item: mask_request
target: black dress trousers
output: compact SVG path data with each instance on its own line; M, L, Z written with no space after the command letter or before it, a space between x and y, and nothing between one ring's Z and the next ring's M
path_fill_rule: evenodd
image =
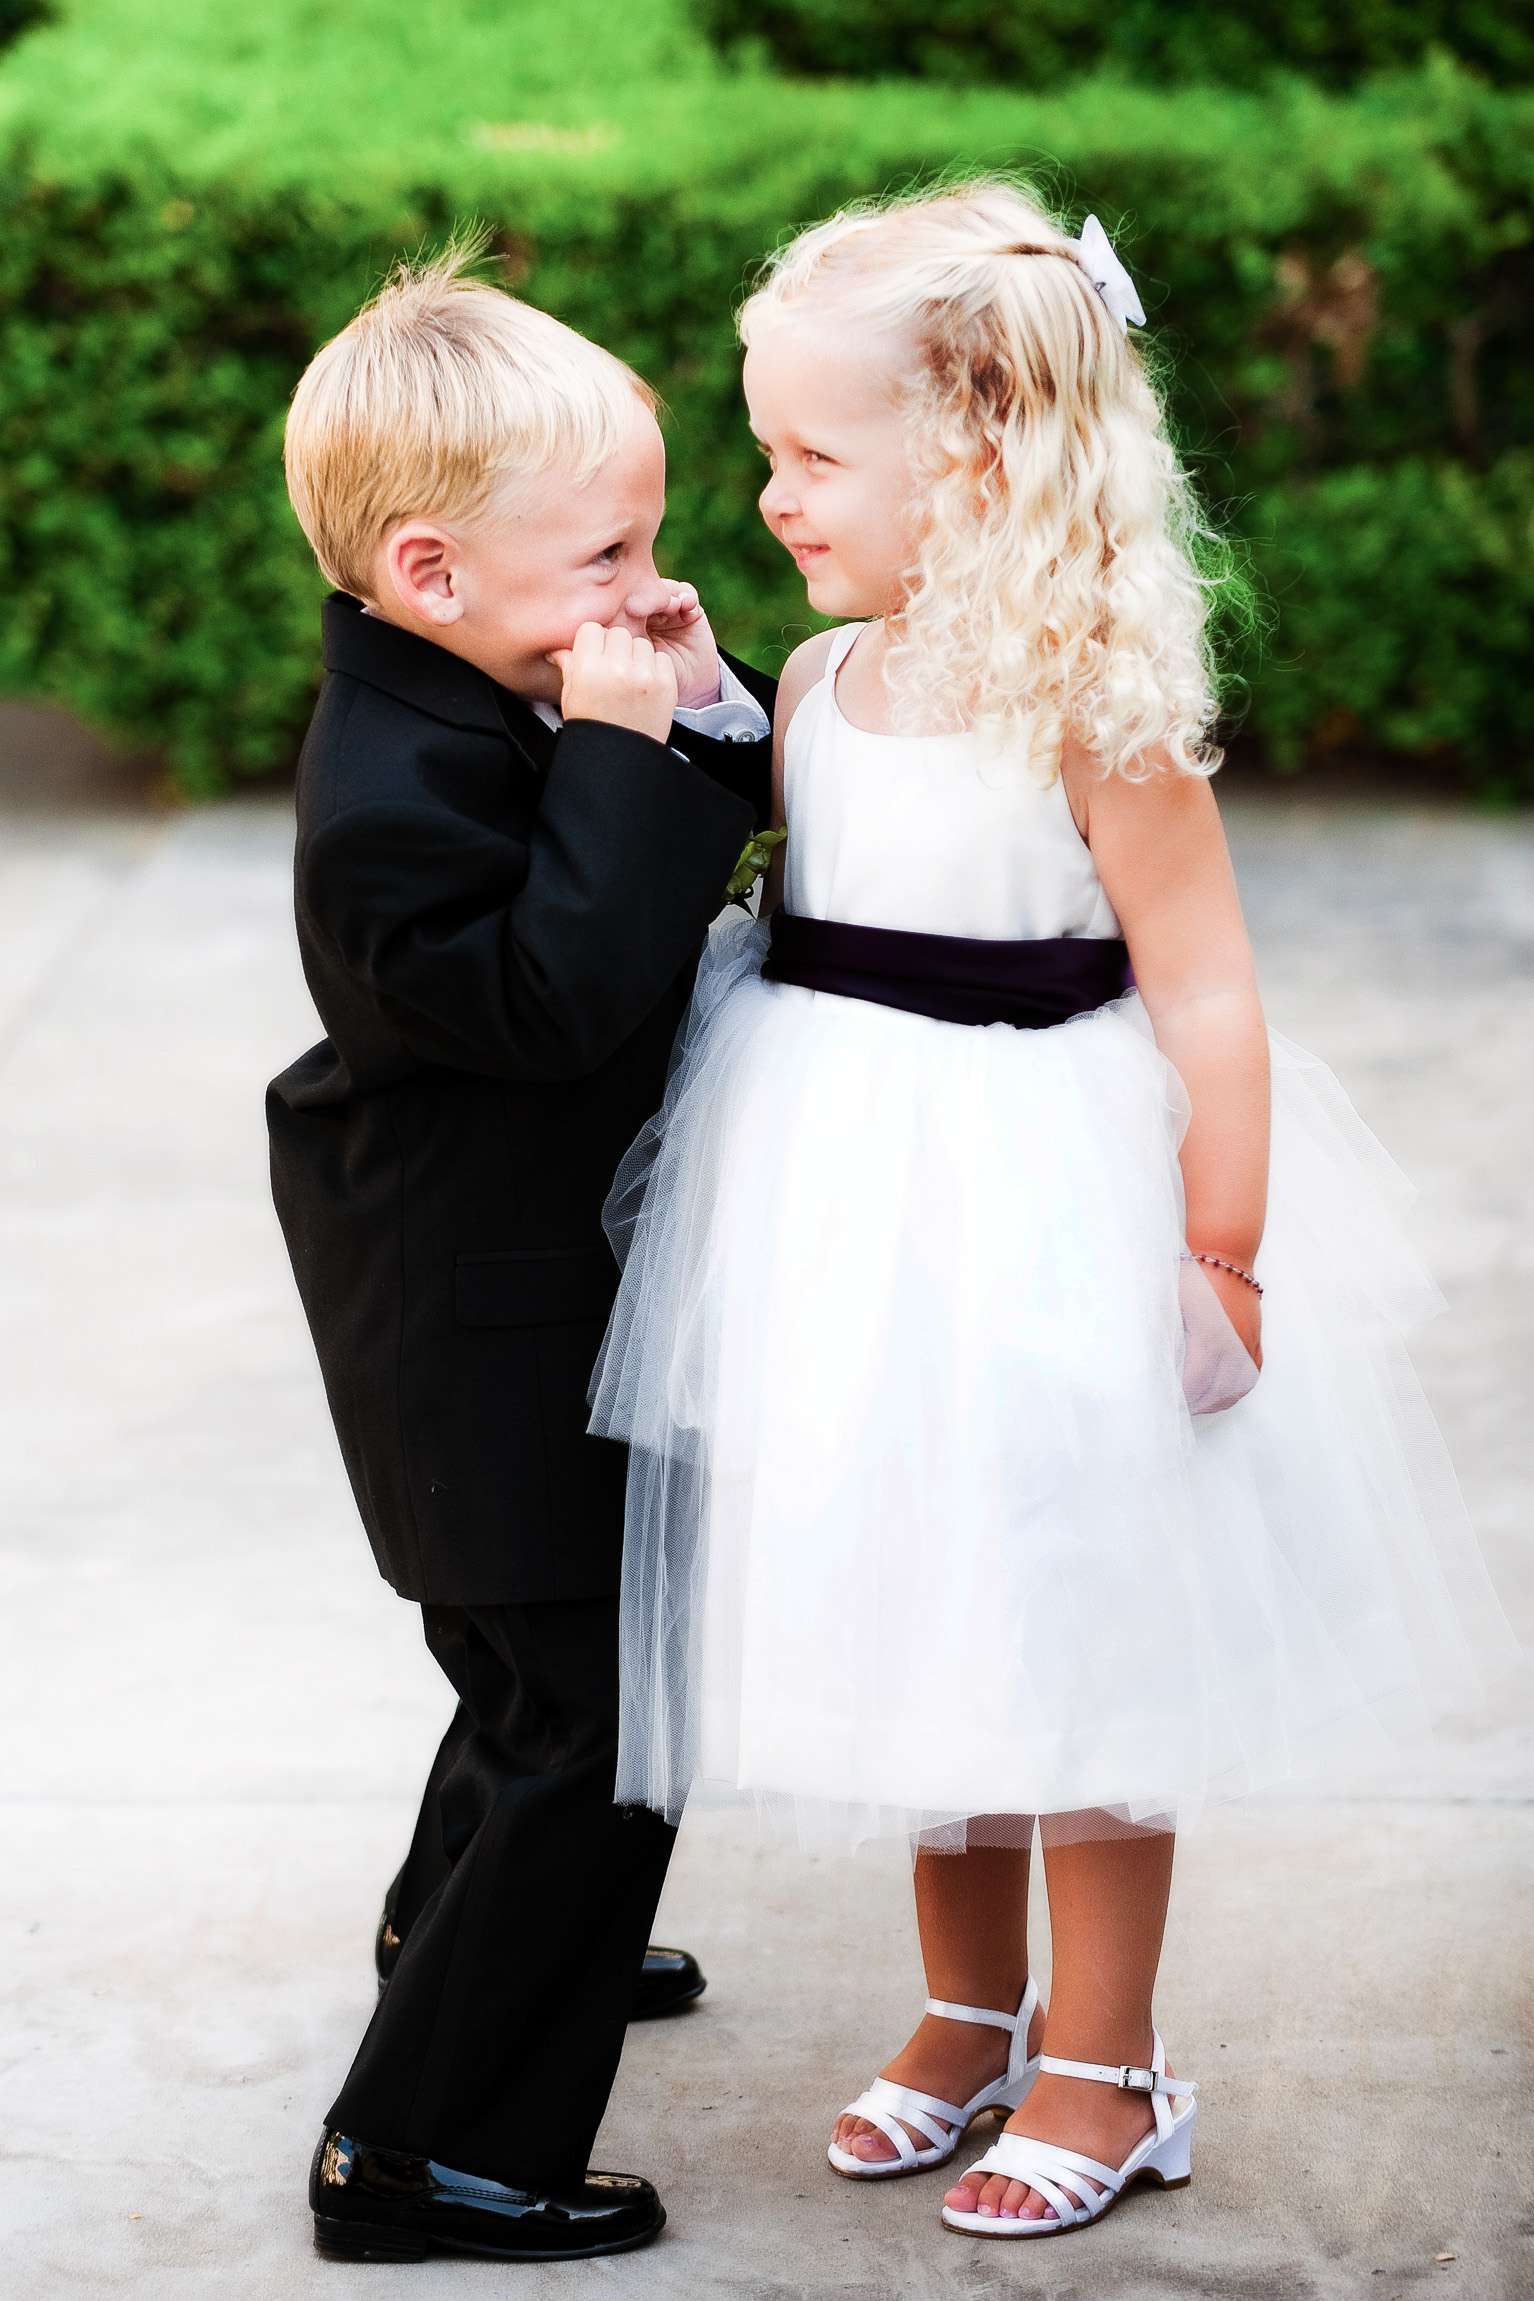
M633 1994L676 1832L651 1810L613 1804L617 1730L617 1602L613 1597L465 1607L425 1605L426 1640L461 1702L423 1811L441 1816L439 1881L409 1923L399 1960L326 2123L367 2140L517 2184L577 2182L583 2177L622 2050Z
M406 1858L389 1888L386 1911L396 1937L403 1939L450 1870L441 1802L444 1789L451 1778L473 1728L473 1720L460 1699L442 1739L430 1769Z

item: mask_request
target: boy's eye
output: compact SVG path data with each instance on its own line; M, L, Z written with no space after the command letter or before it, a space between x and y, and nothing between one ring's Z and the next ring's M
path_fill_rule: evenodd
M596 555L597 563L608 562L614 560L621 555L623 547L621 543L608 546Z

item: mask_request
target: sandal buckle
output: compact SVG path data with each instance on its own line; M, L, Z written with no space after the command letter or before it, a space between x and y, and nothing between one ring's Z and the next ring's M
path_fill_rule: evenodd
M1154 2094L1157 2086L1156 2074L1151 2069L1132 2065L1121 2065L1117 2082L1120 2089L1146 2094Z

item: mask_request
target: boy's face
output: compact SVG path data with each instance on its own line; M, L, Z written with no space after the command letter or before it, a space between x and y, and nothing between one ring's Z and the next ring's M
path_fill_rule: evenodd
M881 616L898 604L901 576L912 560L911 479L902 423L889 388L893 360L889 347L830 342L822 330L790 318L768 324L744 355L743 382L751 427L772 468L759 499L761 514L772 532L794 556L815 610L841 620Z
M631 432L603 466L579 488L556 469L521 482L505 503L470 525L412 520L386 540L377 557L375 605L381 613L446 647L520 695L559 703L563 675L546 657L571 645L579 625L591 621L641 634L677 589L658 575L653 552L665 509L665 451L659 428L647 410L636 400Z

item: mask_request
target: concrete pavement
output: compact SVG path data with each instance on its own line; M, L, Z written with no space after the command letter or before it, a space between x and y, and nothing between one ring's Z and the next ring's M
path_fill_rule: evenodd
M691 1817L657 1931L700 1952L712 1985L694 2013L634 2032L597 2158L659 2180L672 2228L648 2253L579 2269L348 2269L313 2257L301 2190L311 2139L368 2013L370 1928L447 1705L409 1610L377 1580L353 1514L265 1187L262 1083L315 1035L290 937L287 809L263 798L166 816L46 714L0 717L0 1730L6 1761L0 1791L0 2282L15 2301L108 2292L141 2300L584 2292L648 2296L975 2295L1391 2301L1439 2289L1464 2301L1510 2301L1532 2291L1527 1954L1533 1850L1526 1687L1347 1794L1237 1809L1182 1850L1159 2012L1175 2061L1205 2083L1197 2181L1181 2194L1144 2193L1070 2249L988 2246L942 2233L932 2180L854 2189L823 2164L827 2121L906 2035L921 1995L904 1861L895 1853L819 1862L759 1844L741 1816ZM1272 1022L1325 1056L1421 1191L1417 1231L1452 1302L1417 1355L1510 1611L1533 1633L1530 1142L1534 830L1451 807L1224 794Z

